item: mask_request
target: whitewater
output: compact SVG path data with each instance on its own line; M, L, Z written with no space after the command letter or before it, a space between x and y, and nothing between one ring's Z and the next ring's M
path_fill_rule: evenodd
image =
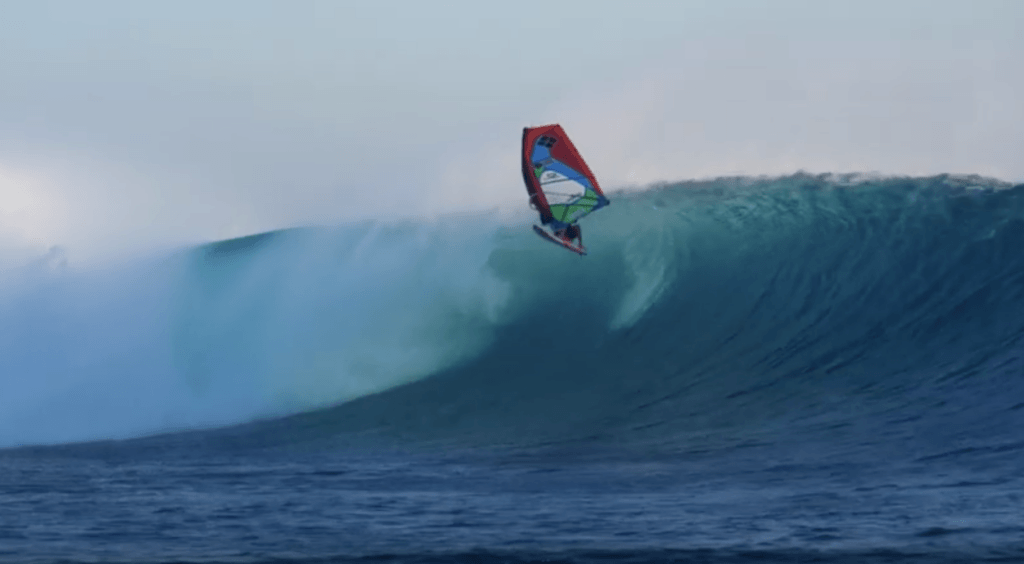
M581 222L590 255L582 258L542 241L528 229L533 216L481 212L428 220L374 221L268 232L94 268L68 267L57 255L6 273L0 288L0 500L15 511L0 511L0 559L6 562L285 562L404 561L499 562L1007 561L1023 558L1024 379L1024 186L976 176L901 177L803 173L779 177L742 177L680 182L609 194L613 204Z

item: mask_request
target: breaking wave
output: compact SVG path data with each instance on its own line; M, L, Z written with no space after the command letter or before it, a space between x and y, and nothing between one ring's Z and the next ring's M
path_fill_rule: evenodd
M867 436L903 445L910 456L1015 448L1023 421L1024 249L1024 188L977 177L886 178L800 174L778 178L734 178L656 186L642 192L611 195L614 205L582 222L590 255L581 258L544 243L521 225L501 225L486 215L389 226L375 224L275 232L210 245L116 271L54 277L0 301L0 368L7 391L0 400L0 444L11 445L139 436L161 431L271 420L235 430L255 443L270 442L284 429L289 439L352 436L513 446L615 444L634 449L706 449L721 445L768 443L825 451L856 452Z

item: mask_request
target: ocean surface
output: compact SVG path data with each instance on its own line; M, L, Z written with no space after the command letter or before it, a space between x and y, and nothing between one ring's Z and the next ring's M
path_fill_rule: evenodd
M66 266L58 252L5 274L0 287L0 563L119 563L538 562L590 563L695 562L1024 562L1024 188L980 177L905 178L800 174L777 178L732 178L654 186L639 192L611 193L612 205L580 222L590 254L582 258L543 241L529 230L532 217L481 213L443 218L283 230L90 269Z

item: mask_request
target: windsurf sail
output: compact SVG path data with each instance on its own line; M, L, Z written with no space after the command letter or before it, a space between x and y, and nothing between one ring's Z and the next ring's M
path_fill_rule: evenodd
M595 177L559 123L536 127L526 127L523 131L522 160L522 171L531 206L539 212L542 224L554 223L554 227L559 228L572 223L610 203L602 191Z

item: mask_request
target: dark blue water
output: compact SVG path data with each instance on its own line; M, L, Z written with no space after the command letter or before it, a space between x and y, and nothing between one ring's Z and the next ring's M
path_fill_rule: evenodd
M70 272L38 265L7 282L0 306L0 486L0 562L1024 562L1024 188L979 178L873 178L798 175L773 179L742 178L677 184L614 197L612 206L583 223L591 254L583 259L543 242L515 220L465 216L436 224L360 225L269 233L97 271Z

